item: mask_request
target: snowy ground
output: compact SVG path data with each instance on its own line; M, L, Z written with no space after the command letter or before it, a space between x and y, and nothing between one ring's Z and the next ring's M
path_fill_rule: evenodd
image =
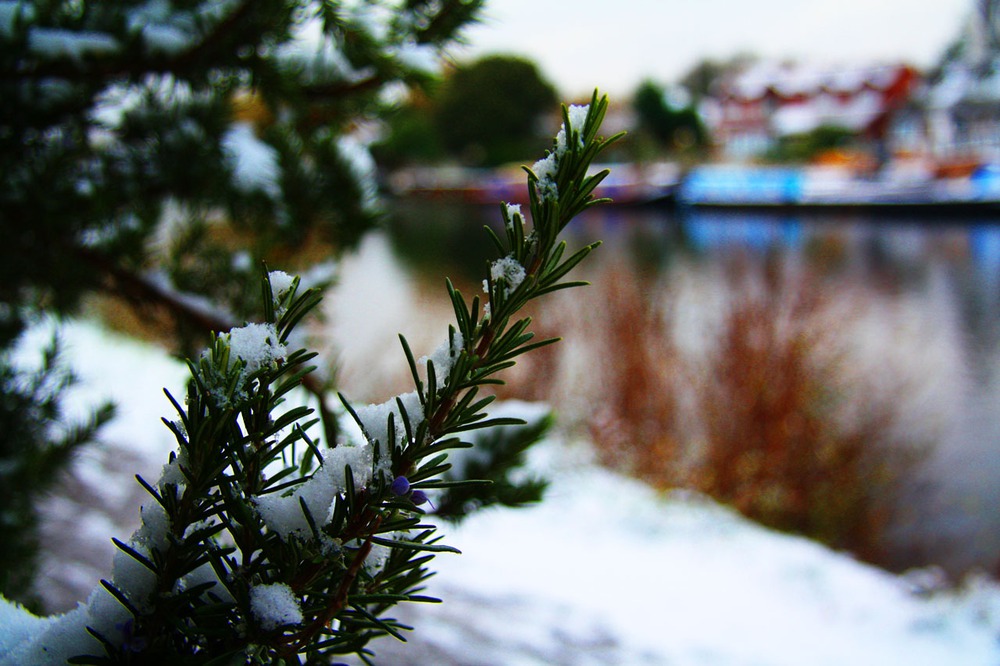
M374 645L381 664L552 665L556 664L779 665L823 664L1000 665L1000 588L984 580L971 581L960 590L922 594L912 579L889 575L808 541L763 530L713 503L689 496L662 496L635 482L592 465L584 445L549 442L536 451L531 463L555 481L544 504L519 511L489 511L473 517L459 528L446 527L447 540L464 554L439 556L429 592L446 600L442 605L410 607L400 614L417 628L407 646L390 639ZM111 536L126 537L135 526L140 492L134 492L133 472L156 478L173 441L158 419L170 411L161 389L181 390L187 369L158 351L107 333L89 323L76 323L64 329L67 355L83 382L70 401L75 410L109 396L120 404L120 416L104 433L102 447L85 453L76 466L76 478L47 504L48 556L42 593L56 607L67 610L110 570Z

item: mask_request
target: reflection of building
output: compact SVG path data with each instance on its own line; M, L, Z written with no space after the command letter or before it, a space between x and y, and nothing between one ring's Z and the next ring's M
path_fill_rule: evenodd
M912 68L902 65L834 69L770 63L758 63L721 82L705 110L713 135L725 156L731 158L747 158L759 156L773 146L779 137L809 132L823 126L842 127L874 142L883 141L892 114L905 105L918 81L917 73Z

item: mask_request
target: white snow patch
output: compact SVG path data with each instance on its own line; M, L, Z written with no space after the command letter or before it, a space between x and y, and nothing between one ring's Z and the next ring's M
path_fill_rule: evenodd
M156 584L156 575L146 566L130 555L119 549L115 553L113 560L112 573L113 583L128 599L137 608L143 612L152 611L151 596ZM151 552L137 540L131 539L128 546L147 559L151 559Z
M279 157L276 150L257 136L252 125L246 122L237 122L230 127L222 138L222 147L233 169L235 185L246 192L261 191L275 201L281 198Z
M582 458L579 449L551 442L532 452L533 465L555 481L541 504L516 511L486 511L475 514L449 533L447 543L460 549L464 555L435 559L436 575L428 591L446 600L440 607L423 607L406 619L418 628L406 649L421 650L420 641L428 640L431 654L442 649L454 663L585 664L618 663L741 666L829 665L876 666L893 663L933 666L941 664L986 665L1000 661L1000 590L995 583L976 582L968 590L923 597L911 594L905 580L805 539L766 530L704 498L680 493L661 496L647 486L594 466ZM389 642L372 645L379 657ZM463 641L450 640L457 631Z
M294 281L293 277L282 271L275 270L270 272L268 276L271 286L273 295L278 298L290 290Z
M396 442L405 438L405 427L397 400L401 402L412 429L415 430L425 417L419 395L415 391L397 396L381 404L370 404L355 410L361 422L362 429L370 442L378 441L385 447L394 438ZM390 433L388 429L388 417L393 414L394 426L394 433Z
M254 504L268 528L280 535L286 542L292 535L307 539L311 534L311 529L302 507L303 502L317 527L327 524L331 518L336 499L346 490L346 467L350 468L355 487L363 488L371 482L373 471L373 451L369 445L354 446L343 444L335 448L323 451L324 462L311 477L288 494L274 493L253 497Z
M420 358L417 364L418 368L425 368L429 361L433 366L438 385L440 386L449 375L464 348L464 338L459 331L451 331L448 339L441 343L431 355Z
M569 128L563 123L555 138L555 149L544 158L535 162L531 170L539 180L536 186L538 195L542 201L557 201L559 195L556 179L558 173L559 163L569 149L569 140L574 131L578 132L578 146L582 148L583 144L582 130L589 111L589 105L570 105L567 110Z
M521 217L523 218L520 204L516 204L506 203L505 205L506 217L505 215L506 225L509 229L514 223L517 217Z
M187 465L187 458L185 450L179 450L173 460L163 465L159 479L158 486L162 493L168 485L174 485L180 490L186 485L187 479L181 467Z
M496 260L491 264L490 271L490 276L492 281L503 285L503 295L508 296L516 290L522 283L526 276L526 270L513 256L508 256L503 258Z
M569 148L568 139L575 130L579 135L577 143L578 147L583 148L582 130L589 110L589 105L570 105L567 110L567 114L569 122L569 127L563 124L556 137L556 150L557 160L562 158Z
M63 666L71 658L85 653L96 654L103 654L103 649L96 639L87 634L86 627L91 622L86 605L80 604L77 608L63 615L44 618L45 625L35 624L37 632L28 637L21 636L22 640L11 646L10 652L0 656L0 666ZM10 614L6 614L5 623L0 623L0 634L6 634L8 627L6 620L10 618ZM29 618L23 618L18 624L23 628L22 622L34 622ZM0 599L0 603L7 604L6 600ZM3 639L0 643L7 643Z
M531 170L538 179L536 187L538 195L542 201L557 201L558 197L558 189L556 179L558 169L556 153L552 152L546 157L535 162Z
M0 597L0 625L3 629L0 633L0 659L4 659L20 645L44 630L46 626L52 622L54 618L44 618L35 616L20 605Z
M79 62L88 56L105 55L117 52L120 48L120 43L112 36L106 33L81 31L73 31L64 29L33 27L29 33L28 38L28 48L33 54L51 59L65 57Z
M186 365L155 347L112 332L93 322L70 320L59 326L54 319L47 318L28 330L19 342L15 355L15 363L22 368L39 367L40 351L50 342L53 332L58 330L65 362L79 381L64 393L62 402L65 414L69 420L86 419L97 405L108 399L117 405L115 418L100 430L99 441L109 444L115 443L151 461L148 467L137 472L154 478L176 441L167 428L149 426L158 423L161 417L177 416L162 392L165 387L175 396L182 396L188 373Z
M265 630L274 630L280 626L301 624L303 617L299 602L290 586L282 583L254 585L250 590L251 611L258 622Z
M595 467L579 448L551 443L531 452L531 466L554 481L542 504L516 511L495 510L475 514L459 527L449 527L446 542L461 549L464 555L436 557L429 593L444 597L444 604L416 606L407 621L417 627L400 654L415 654L425 642L451 658L451 663L584 664L610 663L739 666L831 665L880 666L885 664L986 666L1000 663L1000 591L995 582L977 578L956 591L915 596L907 581L805 540L765 530L704 499L678 494L663 496L638 483ZM102 434L147 457L154 472L162 466L173 439L166 428L156 426L159 416L171 410L159 387L179 385L187 370L162 350L113 335L92 324L74 323L64 329L67 357L82 381L74 402L110 395L121 402L121 415ZM122 622L122 606L101 589L89 603L66 615L37 619L13 604L0 602L0 665L62 664L69 656L103 649L83 628L96 620ZM386 658L397 645L391 640L373 644L381 663L407 663Z
M279 338L274 324L268 323L251 323L244 326L231 329L228 335L229 343L232 355L241 359L246 363L244 371L247 376L260 369L285 357L287 353L285 345L279 342Z

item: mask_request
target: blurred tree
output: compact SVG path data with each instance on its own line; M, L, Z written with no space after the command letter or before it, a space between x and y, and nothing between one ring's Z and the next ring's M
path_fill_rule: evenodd
M407 163L427 164L436 162L445 157L446 152L434 121L434 104L432 96L418 92L410 97L408 101L400 105L386 117L386 132L372 147L373 154L379 163L389 168L401 166Z
M704 148L707 144L707 132L697 112L691 104L690 96L678 94L670 95L661 87L649 80L641 83L633 98L633 106L637 116L640 131L652 136L659 145L671 152Z
M680 83L696 100L709 96L716 81L725 69L721 63L712 59L701 59L680 78Z
M250 316L259 297L258 265L265 259L295 269L326 259L354 243L379 216L373 163L367 148L371 123L385 111L388 91L433 80L440 52L477 13L483 0L373 0L362 3L334 0L216 0L94 2L90 1L0 1L0 167L5 186L0 189L0 393L4 423L0 467L28 478L50 478L94 428L61 424L73 437L58 436L58 392L47 393L55 362L47 362L40 378L24 374L7 353L39 313L71 314L89 293L109 294L171 327L180 339L203 343L209 330L224 330ZM9 587L13 570L20 581L32 554L31 521L21 531L4 531L5 553L20 553L19 562L4 561L0 591L17 597L25 589ZM28 507L41 484L11 484L5 475L0 516ZM18 408L42 395L45 409ZM314 270L306 276L314 283L323 277ZM107 417L101 409L91 426Z
M436 100L434 115L435 124L447 150L469 164L494 165L526 158L532 154L539 138L548 132L539 123L543 115L550 112L556 100L556 90L542 76L533 63L520 57L496 55L486 57L453 71L443 83Z
M45 351L39 368L29 369L12 363L10 351L4 351L0 357L0 531L3 535L3 545L0 549L0 594L9 598L18 599L35 609L40 608L32 589L36 568L36 554L40 546L38 534L39 518L35 505L38 498L50 490L60 479L59 474L78 447L88 442L99 427L111 417L113 409L110 404L100 407L88 422L71 424L62 416L59 396L61 391L72 382L72 377L58 366L58 348L54 341Z
M715 83L730 73L746 67L753 63L758 59L755 55L748 53L738 53L722 61L711 58L700 59L685 72L679 80L679 84L685 88L692 97L695 103L706 97L711 97Z

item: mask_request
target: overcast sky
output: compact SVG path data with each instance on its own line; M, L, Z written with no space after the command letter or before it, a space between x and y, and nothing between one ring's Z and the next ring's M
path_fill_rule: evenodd
M484 22L466 31L471 46L455 53L460 60L486 53L516 53L530 57L565 96L588 94L596 87L611 94L628 94L646 77L663 84L675 81L701 57L725 58L740 52L828 64L902 61L921 67L930 66L958 33L974 6L972 0L488 0Z

